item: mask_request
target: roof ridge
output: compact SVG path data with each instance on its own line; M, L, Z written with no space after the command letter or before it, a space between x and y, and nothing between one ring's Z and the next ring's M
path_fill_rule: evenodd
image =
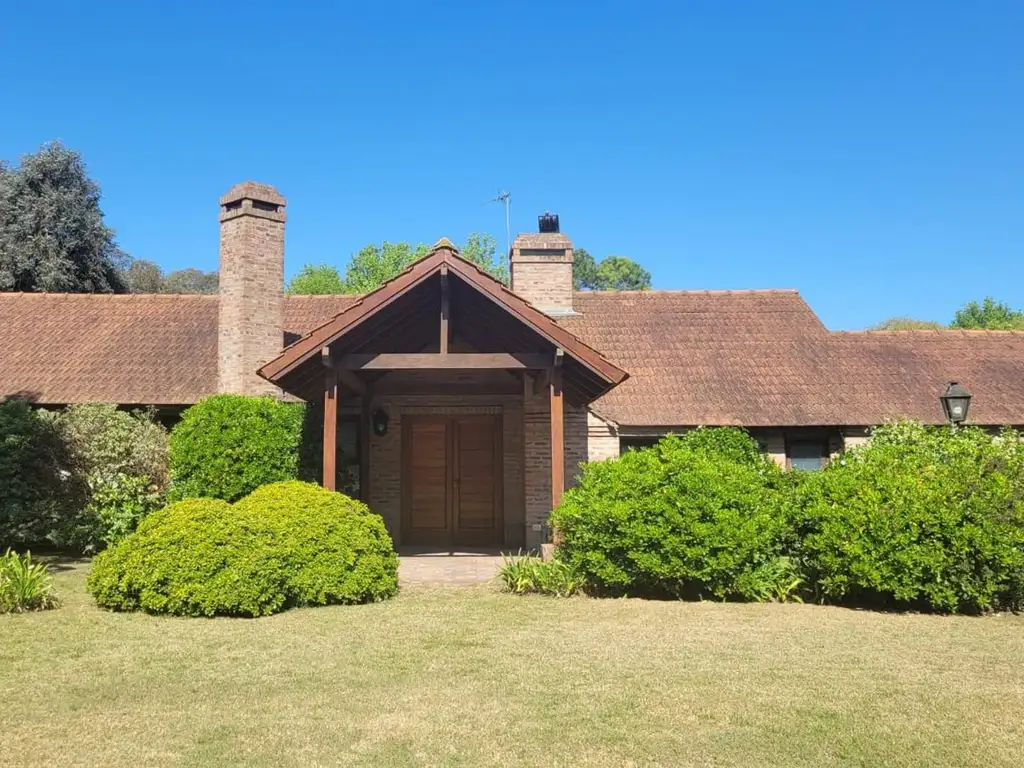
M284 297L292 299L329 299L346 298L354 300L360 299L366 295L365 293L342 293L320 294L292 294L285 292Z
M1024 330L1004 329L970 329L948 328L932 328L930 329L874 329L852 330L838 330L830 331L831 334L842 335L857 335L861 336L874 335L966 335L993 335L1024 336Z
M659 294L686 295L749 294L799 294L799 289L787 288L770 288L768 289L666 289L596 290L573 290L576 295L593 295L602 296L624 294L646 295Z
M65 292L0 292L0 297L49 298L59 298L66 299L71 298L104 299L132 300L156 298L161 299L171 299L192 298L215 299L219 298L219 294L183 293L127 293Z

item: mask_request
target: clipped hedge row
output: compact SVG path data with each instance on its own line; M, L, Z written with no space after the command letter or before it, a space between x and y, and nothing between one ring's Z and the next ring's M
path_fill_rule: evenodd
M134 533L95 558L87 585L99 606L113 610L189 616L263 616L296 606L374 602L397 594L397 558L382 520L361 503L309 483L291 481L264 486L233 505L216 499L188 499L174 503L148 517Z
M955 612L1024 609L1024 440L1010 430L995 438L978 428L929 427L907 422L878 428L869 444L847 452L820 473L781 472L759 452L754 441L738 429L701 429L660 441L656 446L585 467L579 486L567 492L551 519L562 540L556 556L581 576L592 593L753 600L811 599L823 602Z

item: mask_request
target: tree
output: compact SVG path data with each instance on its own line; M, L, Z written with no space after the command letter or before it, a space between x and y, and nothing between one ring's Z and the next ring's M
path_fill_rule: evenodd
M497 255L497 240L491 235L479 233L471 233L460 251L460 255L464 258L475 264L495 278L506 284L510 281L507 267L503 259Z
M869 328L869 330L880 331L926 330L935 330L945 328L942 324L936 321L920 320L904 316L899 316L890 318Z
M977 301L971 301L958 310L950 327L957 329L1020 330L1024 330L1024 311L1015 310L1005 303L995 301L990 297L986 297L980 305Z
M346 269L343 284L343 293L367 293L376 289L385 282L398 274L407 266L427 254L430 248L423 243L413 246L408 243L393 243L386 241L380 246L372 244L365 247L352 257Z
M574 287L578 290L649 290L651 286L651 274L632 259L620 256L610 255L598 262L584 249L574 249L573 273Z
M331 265L305 265L286 288L289 294L361 294L370 292L397 275L408 266L429 253L430 247L422 243L415 245L405 242L384 241L381 245L369 244L352 256L345 270L344 277L340 276L337 268ZM472 262L497 279L507 283L508 273L506 266L498 255L496 239L488 234L471 233L460 251L461 256Z
M168 273L163 282L161 293L182 294L216 294L219 289L219 272L207 272L194 268L186 268Z
M577 290L595 290L599 280L597 269L597 264L593 257L584 248L574 249L573 274L574 288Z
M124 279L130 293L145 293L149 294L161 292L164 284L164 276L161 268L156 263L145 260L133 260L124 272Z
M130 293L202 294L216 294L219 287L219 272L207 272L194 268L187 268L170 272L166 276L156 263L145 260L133 260L124 271L123 276Z
M336 267L327 264L315 265L306 264L288 284L286 292L290 294L319 295L341 294L346 292L344 283Z
M0 291L105 292L126 292L127 286L120 268L128 258L115 243L114 231L105 225L100 207L100 188L88 176L81 156L58 142L45 144L37 153L24 155L16 168L0 163Z

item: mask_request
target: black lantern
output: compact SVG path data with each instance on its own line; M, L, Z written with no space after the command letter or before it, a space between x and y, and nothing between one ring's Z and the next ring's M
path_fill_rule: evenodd
M378 436L382 436L386 434L389 420L388 414L382 409L377 409L372 415L372 426L374 434Z
M947 420L953 425L957 425L966 421L972 396L968 391L957 382L953 381L949 383L944 393L939 397Z

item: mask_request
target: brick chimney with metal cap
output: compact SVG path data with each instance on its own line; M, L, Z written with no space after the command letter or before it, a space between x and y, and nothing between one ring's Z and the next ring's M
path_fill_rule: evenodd
M538 218L538 233L521 233L513 241L510 257L511 277L511 290L550 316L573 314L573 245L569 238L559 232L559 216L546 213Z
M218 391L224 393L247 394L280 394L279 390L257 376L256 370L280 353L283 343L284 241L286 201L273 186L252 182L244 182L233 187L220 201L220 253L218 343Z

